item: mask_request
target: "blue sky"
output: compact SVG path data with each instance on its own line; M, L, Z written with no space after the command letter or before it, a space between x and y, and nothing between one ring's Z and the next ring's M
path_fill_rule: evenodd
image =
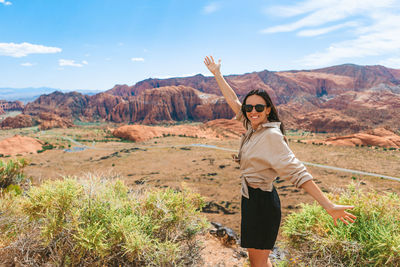
M310 69L346 63L369 65L379 64L394 68L400 68L400 0L306 0L302 1L234 0L207 1L197 0L0 0L0 87L38 87L45 86L63 89L107 90L118 84L132 84L147 78L183 77L200 73L209 75L203 63L204 56L209 55L222 59L222 74L239 74L267 69L275 71L297 69Z

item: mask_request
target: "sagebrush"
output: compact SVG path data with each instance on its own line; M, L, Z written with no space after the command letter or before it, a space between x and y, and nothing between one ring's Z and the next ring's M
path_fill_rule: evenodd
M32 187L25 195L4 194L0 201L0 248L0 264L19 264L31 266L50 264L61 266L166 266L193 265L197 259L198 245L194 236L209 226L199 212L204 205L202 197L184 188L179 192L171 189L138 191L130 190L119 180L109 181L97 179L81 180L66 178L58 181L48 181L37 187Z
M22 183L26 181L27 179L23 171L24 167L26 167L29 163L26 159L20 158L22 159L10 159L6 161L0 160L0 188L6 188L10 186L11 185L17 185Z
M316 204L303 204L301 212L289 214L282 227L285 244L293 253L298 255L302 262L298 265L310 266L400 266L400 197L395 193L379 193L375 191L366 194L352 183L346 191L339 195L328 194L329 198L335 203L345 205L352 205L356 207L348 212L357 216L356 222L346 225L339 221L337 227L333 225L333 220L327 212L320 206Z

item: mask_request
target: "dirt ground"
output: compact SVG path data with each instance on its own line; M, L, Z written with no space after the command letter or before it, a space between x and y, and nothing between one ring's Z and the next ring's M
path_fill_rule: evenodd
M239 139L209 140L202 138L194 138L173 136L153 139L143 143L121 142L108 136L106 125L89 127L78 127L67 129L55 129L42 132L32 129L5 131L0 132L0 140L16 133L28 135L50 143L68 148L73 152L67 152L63 149L52 149L39 154L28 154L23 156L30 160L30 165L25 168L25 173L32 178L35 185L49 179L59 179L64 176L100 175L107 177L118 177L133 187L139 186L160 188L165 187L179 188L184 185L201 194L208 203L206 216L211 221L220 223L239 233L240 221L240 182L238 165L230 158L233 152L205 147L188 146L194 144L206 144L236 150L239 145ZM302 161L382 174L400 178L400 151L387 151L363 147L333 147L299 143L295 140L309 138L303 134L293 132L289 134L291 148L297 157ZM400 193L400 182L307 166L317 183L324 192L338 192L354 181L358 187L368 190L386 191ZM304 190L296 188L287 181L281 181L275 185L280 196L283 215L283 222L289 213L298 210L300 203L312 203L313 199ZM88 147L84 150L74 149L79 146L66 138L80 141ZM278 241L282 238L279 234ZM110 142L104 140L115 140Z

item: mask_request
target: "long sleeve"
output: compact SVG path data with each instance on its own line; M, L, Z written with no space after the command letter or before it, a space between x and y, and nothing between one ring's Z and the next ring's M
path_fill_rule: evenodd
M285 180L288 180L298 188L304 183L309 180L314 179L308 172L304 165L297 159L287 144L284 140L284 138L279 129L275 128L269 130L267 137L267 142L268 155L267 160L270 164L271 168L275 170L279 177Z

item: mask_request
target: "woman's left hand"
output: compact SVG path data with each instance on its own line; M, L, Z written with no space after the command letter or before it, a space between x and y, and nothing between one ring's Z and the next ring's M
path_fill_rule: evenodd
M347 209L352 209L355 207L353 206L336 205L334 204L333 206L325 210L332 216L332 217L334 220L334 225L337 226L337 219L339 219L344 223L345 223L347 226L349 222L354 223L354 221L357 217L354 215L350 213L345 211Z

